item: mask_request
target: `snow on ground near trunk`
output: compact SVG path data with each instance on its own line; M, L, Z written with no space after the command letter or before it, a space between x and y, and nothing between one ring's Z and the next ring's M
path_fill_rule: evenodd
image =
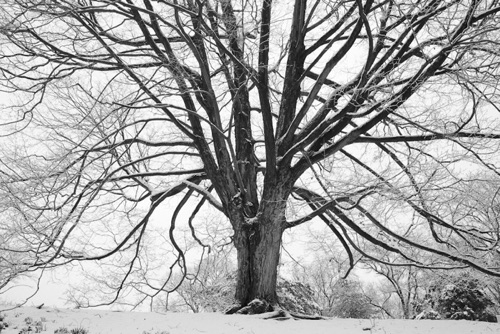
M25 307L3 312L10 327L3 330L1 334L18 334L23 327L27 327L25 323L25 318L30 317L35 321L44 320L45 329L42 333L52 334L58 328L65 327L69 329L81 327L88 329L88 334L138 334L149 333L176 334L180 333L229 334L235 333L248 334L313 334L317 333L354 334L370 333L391 334L462 334L469 333L473 334L500 333L500 323L474 322L470 321L396 320L334 319L326 320L291 320L281 321L260 319L256 316L232 315L226 315L214 313L191 314L181 313L169 313L165 314L130 312L121 312L90 310L75 310Z

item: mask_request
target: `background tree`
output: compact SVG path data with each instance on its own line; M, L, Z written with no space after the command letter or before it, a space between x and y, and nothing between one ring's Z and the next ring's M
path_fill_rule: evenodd
M379 253L378 257L386 263L367 261L363 263L363 267L377 275L378 288L382 296L374 306L378 308L388 316L394 318L413 319L416 315L416 307L421 301L427 289L430 274L423 269L416 266L402 266L392 265L402 261L390 253ZM413 256L416 258L421 258L426 255L419 253L417 249ZM426 259L426 262L432 263L432 259Z
M411 319L414 315L414 311L415 303L418 299L422 289L418 270L411 267L396 267L384 264L372 263L368 266L383 279L379 287L384 297L381 298L382 303L374 305L390 317L396 318ZM397 302L398 306L396 310L392 310L391 303L394 298Z
M468 176L464 170L472 166L497 175L498 127L497 100L498 62L497 41L499 3L495 0L443 1L313 1L297 0L292 3L264 1L133 1L2 0L0 14L0 83L5 96L2 116L4 140L0 157L0 184L2 195L13 199L2 213L3 232L20 231L0 245L2 252L28 254L20 263L26 268L43 269L75 262L114 263L117 272L112 281L101 281L117 294L107 302L114 302L132 280L144 276L154 221L168 224L167 238L173 247L163 261L170 262L164 282L147 286L162 292L176 269L185 277L188 259L177 229L180 220L192 228L192 237L197 241L196 214L209 204L228 218L237 255L237 285L235 295L241 307L256 298L276 304L276 280L283 232L319 217L341 242L353 266L353 250L373 260L381 260L363 250L367 244L398 254L403 261L425 267L429 265L411 256L413 247L435 255L440 266L469 266L489 274L499 274L482 261L485 253L494 252L498 239L498 225L465 220L455 221L446 204ZM387 203L382 209L374 203Z
M326 310L325 315L341 318L347 318L368 319L373 317L378 312L376 308L371 305L369 297L365 293L360 283L353 280L339 280L334 298L335 301L330 309Z
M307 226L306 231L302 231L305 227L298 229L297 234L305 239L303 247L297 247L300 251L300 255L290 254L286 250L288 245L284 245L285 252L282 257L282 267L279 271L291 276L294 281L301 282L312 288L315 301L321 310L321 314L327 316L332 315L331 311L338 302L339 290L343 289L345 279L348 277L353 284L349 285L355 288L358 278L351 272L350 259L343 250L342 244L337 240L332 240L328 228L314 224ZM289 267L287 267L287 254L291 259ZM294 240L296 244L300 240ZM356 258L355 263L359 260Z

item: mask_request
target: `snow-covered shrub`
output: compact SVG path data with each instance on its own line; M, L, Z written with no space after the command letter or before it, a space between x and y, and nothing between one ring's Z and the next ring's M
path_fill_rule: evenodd
M440 291L439 297L437 301L437 310L442 314L443 318L448 319L461 320L459 319L490 321L494 319L488 308L493 304L481 288L479 280L468 274L465 274L458 277L452 277L449 283L443 286Z
M222 278L217 282L213 282L209 285L199 285L197 288L193 287L194 292L191 297L194 303L198 308L198 312L221 312L226 309L229 305L234 304L235 285L233 280L229 277Z
M279 279L277 286L277 293L280 306L288 311L298 313L310 315L321 314L321 309L314 299L314 291L309 285L299 282L288 281L284 279Z

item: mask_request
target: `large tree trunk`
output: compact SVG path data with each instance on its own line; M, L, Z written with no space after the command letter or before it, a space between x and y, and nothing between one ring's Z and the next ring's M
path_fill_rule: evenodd
M274 305L278 302L276 293L277 275L284 223L285 211L285 204L273 204L270 208L262 213L242 224L240 229L235 230L235 236L234 240L237 251L238 270L237 274L236 299L243 307L256 298L269 303L269 305Z

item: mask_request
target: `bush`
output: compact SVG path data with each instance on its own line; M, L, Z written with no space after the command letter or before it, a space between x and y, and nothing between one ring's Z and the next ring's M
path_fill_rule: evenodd
M283 279L279 279L277 286L277 293L280 306L284 309L288 311L303 314L312 315L321 314L321 309L318 304L314 300L314 292L310 286L299 282L293 282Z
M494 315L489 311L489 307L493 305L492 302L482 290L480 285L480 281L467 273L458 277L452 277L451 281L441 288L437 302L437 309L445 319L462 320L460 319L471 320L491 321L495 319Z

